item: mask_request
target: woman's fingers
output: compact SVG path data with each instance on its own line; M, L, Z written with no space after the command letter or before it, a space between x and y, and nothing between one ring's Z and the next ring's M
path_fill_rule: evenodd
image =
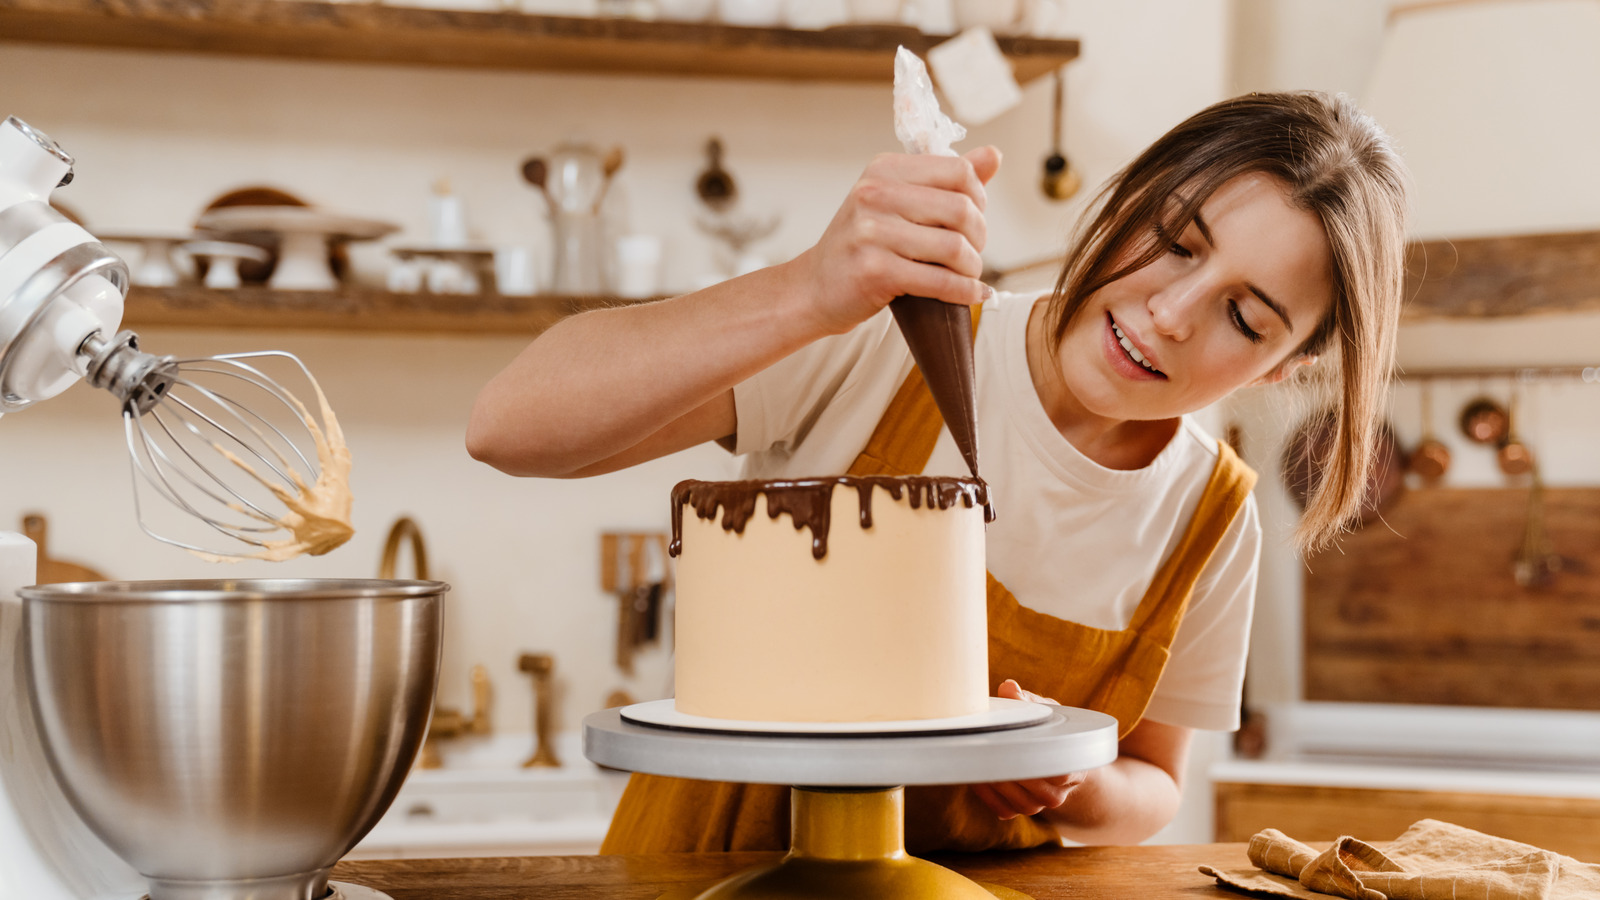
M1002 162L1002 155L999 149L991 145L986 145L974 149L962 155L973 167L975 175L986 185L997 172Z
M879 200L884 214L930 231L960 237L974 250L981 251L987 243L987 227L983 211L965 194L918 185L902 185L900 190L885 193Z
M972 792L1002 820L1021 815L1030 816L1064 805L1073 788L1084 781L1081 772L1052 778L978 784L971 785Z
M1020 814L1017 810L1013 809L1006 800L999 795L990 784L971 784L971 790L994 814L999 820L1008 820Z
M1048 808L1047 802L1033 794L1023 782L996 782L989 785L1011 810L1020 815L1032 816Z
M984 185L998 169L998 150L991 147L972 151L965 156L940 156L924 154L881 154L873 160L864 173L865 178L881 177L893 181L916 184L966 194L982 211L986 206L986 190Z
M899 258L922 264L940 266L973 280L982 274L983 262L978 250L968 238L958 232L938 227L927 227L899 217L884 217L864 222L864 228L876 232L870 238Z
M1024 690L1014 679L1006 679L999 687L996 693L999 697L1059 706L1058 701Z

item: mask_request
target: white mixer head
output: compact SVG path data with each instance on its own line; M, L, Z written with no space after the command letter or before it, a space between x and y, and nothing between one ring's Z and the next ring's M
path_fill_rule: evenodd
M0 123L0 414L13 412L63 392L85 373L77 349L95 332L111 334L120 322L129 281L126 264L100 244L94 236L49 206L50 193L72 179L72 160L53 140L13 116Z

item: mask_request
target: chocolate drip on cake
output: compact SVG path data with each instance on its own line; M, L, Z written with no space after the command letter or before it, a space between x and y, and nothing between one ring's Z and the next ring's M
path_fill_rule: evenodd
M833 491L836 486L852 487L858 492L860 525L863 529L872 528L872 489L881 487L897 502L905 498L913 509L927 508L950 509L958 503L967 508L982 505L986 522L994 520L986 485L981 479L934 476L840 476L826 478L788 480L700 481L691 480L678 483L672 491L672 537L668 552L675 557L681 552L683 508L690 505L701 520L715 520L720 509L723 530L742 534L754 514L758 497L765 494L770 518L789 515L796 529L810 528L814 559L826 557Z

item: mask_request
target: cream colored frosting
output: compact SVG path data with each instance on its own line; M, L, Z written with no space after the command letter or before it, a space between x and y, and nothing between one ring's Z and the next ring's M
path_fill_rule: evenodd
M299 399L289 395L314 442L319 470L315 483L308 485L293 467L284 466L293 483L292 487L264 477L256 469L232 452L215 443L214 449L270 491L287 507L287 511L272 522L288 533L288 537L266 541L257 552L228 556L191 551L207 561L230 562L245 559L283 561L303 555L323 555L345 543L355 533L351 524L352 494L349 487L351 456L340 426L319 384L313 379L311 383L316 394L323 425L319 424Z
M687 714L752 721L830 722L932 719L979 713L987 708L984 511L981 507L917 508L879 488L872 489L873 528L860 528L858 491L842 487L833 490L826 556L814 559L810 532L795 527L790 517L770 518L763 495L742 534L724 530L720 518L703 520L690 509L684 513L677 573L675 681L677 710Z

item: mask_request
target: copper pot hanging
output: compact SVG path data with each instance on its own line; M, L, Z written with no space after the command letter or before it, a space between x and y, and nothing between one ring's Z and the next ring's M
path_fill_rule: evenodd
M1419 476L1425 484L1431 484L1437 481L1448 471L1451 461L1451 453L1447 446L1433 436L1432 429L1433 414L1432 407L1432 380L1424 380L1422 384L1422 439L1409 456L1408 469Z
M1498 446L1504 442L1509 432L1510 422L1510 414L1499 402L1485 396L1470 401L1463 409L1460 415L1460 427L1464 436L1475 443Z
M1519 405L1519 395L1514 388L1507 416L1507 431L1505 440L1497 451L1497 465L1503 473L1510 476L1518 476L1528 474L1533 471L1535 464L1532 452L1521 440L1516 431L1516 424Z

